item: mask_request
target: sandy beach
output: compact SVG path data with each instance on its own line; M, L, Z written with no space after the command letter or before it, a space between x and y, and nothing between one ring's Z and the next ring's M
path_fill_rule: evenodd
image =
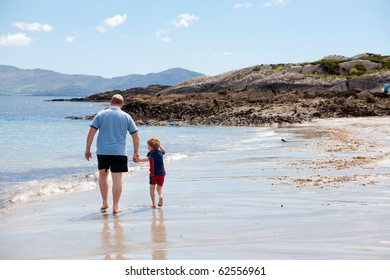
M165 204L161 209L150 209L146 171L125 175L125 183L121 201L123 212L115 216L110 212L105 215L98 212L101 203L98 189L46 197L18 207L0 217L0 260L100 260L105 259L156 260L257 260L390 260L390 225L388 221L390 210L390 118L356 118L347 119L318 120L313 122L276 129L281 135L285 132L296 134L294 140L286 139L275 152L275 157L268 158L253 156L244 158L234 157L229 165L220 166L220 158L191 157L166 163Z

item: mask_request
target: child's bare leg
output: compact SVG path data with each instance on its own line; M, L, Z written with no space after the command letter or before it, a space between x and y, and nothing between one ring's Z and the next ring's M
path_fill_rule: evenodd
M163 206L163 195L162 186L157 185L157 190L159 197L159 199L158 206L161 207Z
M154 208L156 207L155 198L155 185L150 185L150 196L152 203L152 207Z

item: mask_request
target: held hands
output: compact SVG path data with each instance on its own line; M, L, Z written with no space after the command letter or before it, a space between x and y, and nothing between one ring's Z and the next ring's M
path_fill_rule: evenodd
M138 163L143 162L147 162L149 160L148 157L141 157L137 154L135 155L133 155L133 162Z
M138 153L134 153L133 156L133 162L135 163L139 163L139 158L140 160Z

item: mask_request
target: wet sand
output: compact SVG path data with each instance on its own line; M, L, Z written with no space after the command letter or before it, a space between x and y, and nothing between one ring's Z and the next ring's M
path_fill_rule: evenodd
M219 166L219 158L192 157L167 163L167 176L165 188L165 205L160 209L149 208L147 172L126 175L121 202L123 212L117 215L99 213L100 199L99 189L46 198L15 208L12 212L0 217L0 260L91 260L114 259L151 260L349 260L390 260L390 169L390 118L344 119L321 120L292 127L276 128L280 133L293 132L297 137L284 143L277 157L266 159L254 156L240 160L235 159L228 165ZM262 161L262 166L253 164Z

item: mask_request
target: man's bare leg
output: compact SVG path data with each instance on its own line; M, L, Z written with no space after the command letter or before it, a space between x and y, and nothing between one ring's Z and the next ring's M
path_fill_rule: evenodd
M113 186L112 185L113 203L113 212L114 214L118 213L122 211L119 207L119 201L121 196L122 190L122 173L118 172L120 173L111 173Z
M105 210L105 209L109 208L108 201L108 188L109 190L108 181L108 176L109 172L110 171L102 169L104 170L99 170L99 181L98 179L100 191L102 199L102 205L101 210Z

